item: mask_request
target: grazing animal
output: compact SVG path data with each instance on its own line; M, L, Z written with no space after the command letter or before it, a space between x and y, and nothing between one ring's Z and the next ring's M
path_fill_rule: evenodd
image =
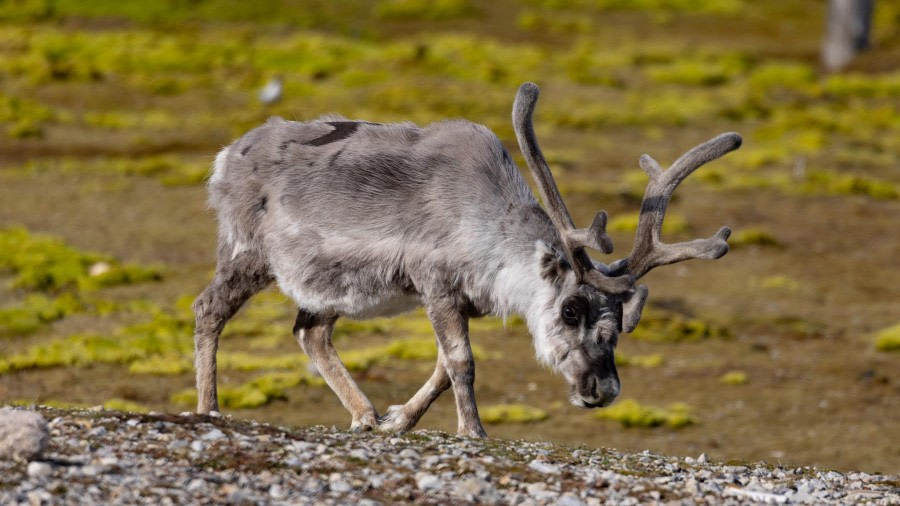
M533 337L538 359L563 375L571 387L570 402L584 408L607 406L621 390L613 355L619 333L632 331L638 322L648 289L634 282L652 268L692 258L719 258L727 252L727 226L710 238L675 244L661 244L659 236L667 203L676 186L696 168L740 146L738 134L724 134L687 152L666 172L646 154L639 163L651 178L641 209L636 241L630 256L607 266L589 259L585 247L611 253L613 245L605 232L606 214L600 211L589 228L576 230L534 136L531 117L539 94L536 84L521 85L514 104L513 119L518 140L547 209L541 207L500 140L484 126L461 120L439 122L423 128L410 123L380 124L328 116L311 122L289 122L275 117L219 152L209 184L210 202L218 217L218 260L214 279L194 303L198 412L217 410L216 355L219 332L245 301L274 281L300 307L293 331L301 347L353 417L351 428L402 431L412 428L435 399L452 385L457 407L459 435L487 437L478 415L474 393L475 367L468 334L468 319L488 314L522 314ZM391 406L382 418L342 364L330 340L337 317L364 318L402 313L423 304L435 331L439 356L433 375L405 405Z

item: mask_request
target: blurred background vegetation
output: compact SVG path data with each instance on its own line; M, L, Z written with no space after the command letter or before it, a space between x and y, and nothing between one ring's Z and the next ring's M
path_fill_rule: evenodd
M215 224L205 205L204 180L216 151L272 114L303 121L328 113L381 122L408 120L423 124L459 116L490 126L521 163L509 120L515 88L526 79L540 84L544 93L536 117L537 132L577 222L585 224L599 207L610 211L618 255L628 252L645 179L636 162L645 151L666 164L692 146L724 131L737 130L746 138L742 149L700 171L680 189L664 230L669 238L708 235L724 222L735 228L732 253L716 263L693 262L648 276L651 304L637 332L619 341L622 399L607 410L581 411L565 403L565 383L533 362L530 340L521 321L485 319L472 325L478 360L477 394L492 435L715 457L900 473L900 328L900 0L876 0L870 47L840 73L825 73L818 65L827 4L820 0L383 0L305 1L171 0L0 0L0 403L98 405L127 410L188 410L194 401L190 301L208 282L214 263ZM258 296L226 329L220 352L222 402L227 413L291 424L348 424L349 416L308 366L290 333L294 306L274 290ZM430 374L435 354L430 328L420 312L400 318L340 323L334 338L342 356L380 411L409 397ZM454 430L456 417L449 393L435 404L420 426ZM277 77L284 83L280 101L263 105L257 91Z

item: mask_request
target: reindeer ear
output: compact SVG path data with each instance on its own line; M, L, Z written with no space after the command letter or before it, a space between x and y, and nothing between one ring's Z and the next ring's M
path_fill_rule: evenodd
M640 285L635 288L630 290L624 294L623 303L623 310L622 327L625 333L630 333L635 329L641 319L642 311L648 295L648 288L644 285Z
M563 277L565 268L564 261L558 252L542 240L535 241L535 257L538 263L539 272L542 278L548 282L553 283L559 281Z

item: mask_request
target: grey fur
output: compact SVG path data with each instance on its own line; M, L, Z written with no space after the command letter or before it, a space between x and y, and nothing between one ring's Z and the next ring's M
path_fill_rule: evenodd
M568 228L565 243L553 221L537 202L502 143L486 127L462 120L441 122L422 128L410 123L377 124L330 116L307 122L290 122L275 117L219 152L209 184L210 202L219 220L218 264L215 279L195 303L198 412L216 410L215 350L223 325L249 297L273 281L300 306L294 331L301 346L352 415L352 427L361 430L372 428L403 431L412 428L440 393L452 386L456 397L460 435L484 437L474 397L474 362L468 335L468 319L486 314L523 314L533 336L538 358L563 374L571 385L571 402L583 407L606 406L620 391L612 354L623 322L623 308L643 305L630 273L611 279L606 265L592 263L583 250L583 246L606 248L605 214L599 214L589 229ZM338 358L329 336L338 317L364 318L399 313L423 304L435 330L439 351L438 364L430 380L403 406L392 406L381 419ZM616 280L607 294L597 289L590 276Z

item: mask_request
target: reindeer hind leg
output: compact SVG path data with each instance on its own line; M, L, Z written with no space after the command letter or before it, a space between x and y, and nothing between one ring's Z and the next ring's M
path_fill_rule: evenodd
M244 303L251 297L268 286L273 280L267 264L255 251L244 251L231 258L222 254L222 250L229 249L220 247L220 253L215 275L213 280L195 301L192 306L196 319L194 339L195 343L195 362L198 399L197 413L207 413L218 410L216 379L217 368L216 357L219 336L228 320L233 317Z

